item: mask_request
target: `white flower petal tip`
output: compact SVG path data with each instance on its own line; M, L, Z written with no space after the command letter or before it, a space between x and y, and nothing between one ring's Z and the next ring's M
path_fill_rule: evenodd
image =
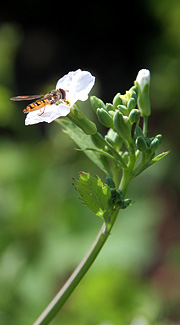
M78 70L70 72L66 75L60 79L59 79L57 83L56 88L57 89L61 88L68 91L66 94L67 100L71 103L71 107L77 100L84 101L88 99L88 95L92 88L95 82L95 77L91 75L91 73L87 71L83 71L79 68Z
M148 83L150 83L150 71L147 69L141 69L138 73L137 78L136 76L136 81L137 81L141 89L143 89L145 84Z
M95 77L91 75L91 73L87 71L83 71L79 68L78 70L69 72L69 73L58 80L56 87L56 90L60 88L66 91L66 101L62 101L62 103L56 104L47 105L43 108L39 110L33 111L28 113L25 120L25 125L29 125L36 124L42 122L50 123L54 120L62 116L68 115L73 104L79 100L84 101L88 99L88 95L92 88L95 82Z

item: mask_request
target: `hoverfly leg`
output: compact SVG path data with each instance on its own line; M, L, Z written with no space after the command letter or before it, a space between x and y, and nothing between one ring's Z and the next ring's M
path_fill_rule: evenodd
M70 101L69 101L65 99L60 99L58 102L58 104L63 103L68 104L66 105L70 106Z
M43 115L45 111L45 107L43 107L42 111L40 108L40 113L38 114L39 116Z

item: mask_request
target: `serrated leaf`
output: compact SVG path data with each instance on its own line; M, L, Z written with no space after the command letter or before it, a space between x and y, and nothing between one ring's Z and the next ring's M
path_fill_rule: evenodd
M92 211L97 215L102 218L106 221L110 220L111 215L112 211L111 196L111 192L109 187L101 181L101 180L97 175L94 179L89 173L81 172L79 176L79 180L76 180L77 184L77 189L80 194L82 199L88 208Z
M60 120L56 120L63 128L63 132L69 135L72 139L96 165L103 171L107 174L108 173L109 174L110 172L108 164L106 157L103 156L94 149L97 149L95 145L93 143L90 135L86 135L80 128L70 121L66 120L58 119ZM88 151L84 151L87 149L85 148L91 148L95 150Z

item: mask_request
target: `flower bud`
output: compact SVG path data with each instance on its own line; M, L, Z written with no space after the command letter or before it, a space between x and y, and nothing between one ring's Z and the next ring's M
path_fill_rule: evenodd
M114 123L114 127L115 129L122 138L126 138L130 137L130 129L128 123L128 118L123 116L121 112L120 111L116 111L114 115L113 121Z
M111 188L115 188L115 184L112 178L108 176L107 176L105 180L105 183Z
M101 124L109 128L112 128L113 126L113 120L110 114L103 108L97 108L96 113L99 120Z
M118 105L117 108L124 116L128 116L129 114L129 112L126 106L124 105Z
M122 94L118 93L114 96L113 101L113 105L115 110L119 104L120 106L122 103L122 101L120 97L120 95Z
M114 111L114 106L110 103L106 103L106 107L107 111Z
M138 150L142 152L146 152L148 148L147 145L147 144L144 137L143 136L139 136L138 138L137 136L136 142L136 146Z
M129 115L129 120L132 124L136 122L140 119L140 111L138 109L135 109L131 110L131 111Z
M137 103L138 90L136 86L134 86L129 89L129 91L132 99L133 97Z
M142 136L145 136L143 134L143 130L138 126L136 126L134 132L134 139L135 139L140 136L144 137Z
M154 152L159 146L162 140L162 135L160 134L156 136L155 137L151 142L150 145L151 152Z
M138 107L140 111L142 116L149 116L151 113L150 102L149 95L150 77L150 71L146 69L143 69L139 71L139 72L136 79L135 84L138 88Z
M94 111L96 112L97 110L97 108L102 108L106 109L106 106L102 100L95 96L91 96L90 99L91 104Z
M130 111L136 107L136 102L134 98L130 98L127 104L127 107L129 111Z

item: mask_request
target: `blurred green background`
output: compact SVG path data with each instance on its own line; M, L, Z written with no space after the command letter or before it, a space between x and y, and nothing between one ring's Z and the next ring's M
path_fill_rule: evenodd
M180 146L179 142L180 98L180 0L159 0L127 2L75 2L47 3L33 0L28 2L20 2L1 5L0 20L0 215L0 324L17 325L32 324L54 296L84 255L91 244L101 225L101 220L82 205L73 187L71 178L77 176L80 170L89 171L93 174L100 173L84 155L73 150L74 145L70 139L61 132L56 124L47 125L43 124L25 127L23 110L25 103L10 102L9 98L16 95L37 94L54 89L58 79L66 73L79 68L89 70L96 78L96 84L91 93L109 103L118 91L123 93L132 86L139 69L148 68L151 72L151 92L152 114L149 121L149 135L163 134L163 141L161 151L171 150L171 154L148 170L131 184L128 195L137 202L120 214L111 235L96 262L56 318L52 321L52 325L122 325L165 325L180 324L180 171L179 164ZM83 106L90 118L95 119L88 100Z

